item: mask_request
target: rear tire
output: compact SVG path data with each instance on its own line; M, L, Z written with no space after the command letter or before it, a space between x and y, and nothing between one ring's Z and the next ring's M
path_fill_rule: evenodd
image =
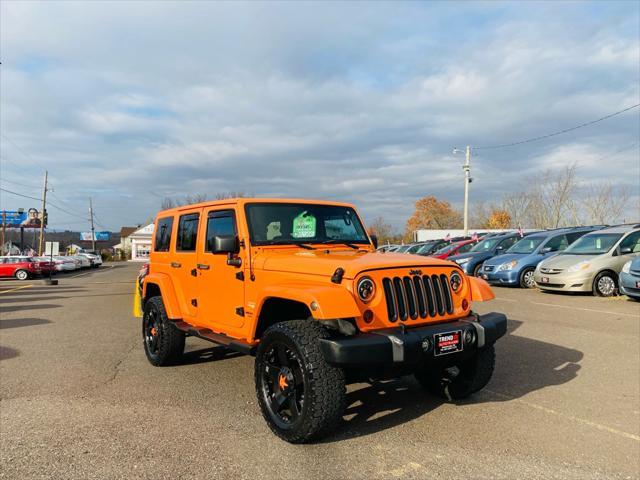
M142 329L143 343L146 356L150 363L155 366L163 366L175 364L184 352L185 342L185 335L183 331L178 330L168 318L161 296L151 297L145 304L142 325Z
M266 422L275 435L290 443L304 443L317 439L334 430L341 420L346 404L345 374L343 370L333 367L326 363L320 350L319 340L329 336L328 332L314 320L294 320L275 324L268 328L262 337L256 353L255 368L255 382L257 399Z
M604 271L598 274L595 278L593 284L593 292L595 296L606 297L610 297L615 295L617 291L617 280L614 273Z
M16 279L23 281L28 279L29 278L29 274L27 271L23 270L17 270L14 275L15 275Z
M521 288L533 288L536 286L534 278L534 268L527 268L520 274L519 284Z
M480 350L472 357L455 366L442 369L431 369L427 368L414 374L417 381L432 394L448 400L457 400L466 398L485 387L492 377L495 365L495 351L493 345Z

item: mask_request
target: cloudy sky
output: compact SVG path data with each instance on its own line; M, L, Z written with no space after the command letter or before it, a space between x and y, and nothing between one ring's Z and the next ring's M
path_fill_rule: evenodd
M145 222L155 214L163 196L241 191L258 196L289 196L346 200L358 204L368 221L380 215L401 229L418 198L431 193L460 207L462 200L462 157L451 154L453 147L493 145L521 140L587 122L640 102L640 8L638 2L578 2L346 3L66 2L1 2L1 188L40 198L44 167L48 168L53 191L49 199L58 207L49 209L51 228L86 229L88 197L93 197L99 228L116 229ZM582 184L605 179L629 187L636 196L640 187L639 112L637 108L612 119L553 138L509 148L478 151L473 160L472 200L497 200L504 192L518 190L535 172L576 162ZM38 202L0 192L1 208L34 207Z

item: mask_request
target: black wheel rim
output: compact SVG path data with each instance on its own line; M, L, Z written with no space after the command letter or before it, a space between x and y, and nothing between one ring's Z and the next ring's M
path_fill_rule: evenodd
M264 354L260 373L262 394L264 402L270 416L279 428L290 429L301 417L304 407L304 379L301 360L296 351L283 342L275 341L268 346Z
M152 306L145 312L143 326L143 334L146 350L152 355L157 355L159 348L161 331L158 312L154 306Z

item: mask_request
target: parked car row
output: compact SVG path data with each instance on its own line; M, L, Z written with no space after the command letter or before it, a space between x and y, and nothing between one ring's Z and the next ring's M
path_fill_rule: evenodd
M537 287L545 291L568 292L590 292L598 296L611 296L620 293L627 295L635 300L640 300L640 224L627 224L615 226L596 225L528 232L512 232L497 234L478 235L473 238L438 240L402 246L381 247L390 252L406 253L432 256L456 262L466 274L481 277L492 285L531 288Z
M66 256L55 256L51 257L47 256L36 257L19 255L13 256L4 256L0 257L0 277L13 277L19 280L25 280L41 276L48 276L60 272L65 272L88 268L96 268L103 264L100 256L96 254L86 253L80 253L76 255Z

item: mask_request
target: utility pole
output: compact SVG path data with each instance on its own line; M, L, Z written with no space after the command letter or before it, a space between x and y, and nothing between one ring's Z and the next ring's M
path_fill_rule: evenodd
M6 212L7 211L3 210L2 215L2 244L0 250L0 252L3 256L5 252L5 241L6 221Z
M92 204L92 200L90 197L90 206L89 210L91 226L92 244L92 251L95 252L95 237L94 218Z
M465 179L464 196L464 236L468 236L468 211L469 189L469 184L471 183L470 172L471 147L467 145L465 153L465 163L463 167Z
M44 226L45 220L46 202L46 198L48 187L48 171L45 171L44 187L43 194L43 199L41 216L42 216L40 224L40 236L38 254L40 257L43 253L44 243Z

